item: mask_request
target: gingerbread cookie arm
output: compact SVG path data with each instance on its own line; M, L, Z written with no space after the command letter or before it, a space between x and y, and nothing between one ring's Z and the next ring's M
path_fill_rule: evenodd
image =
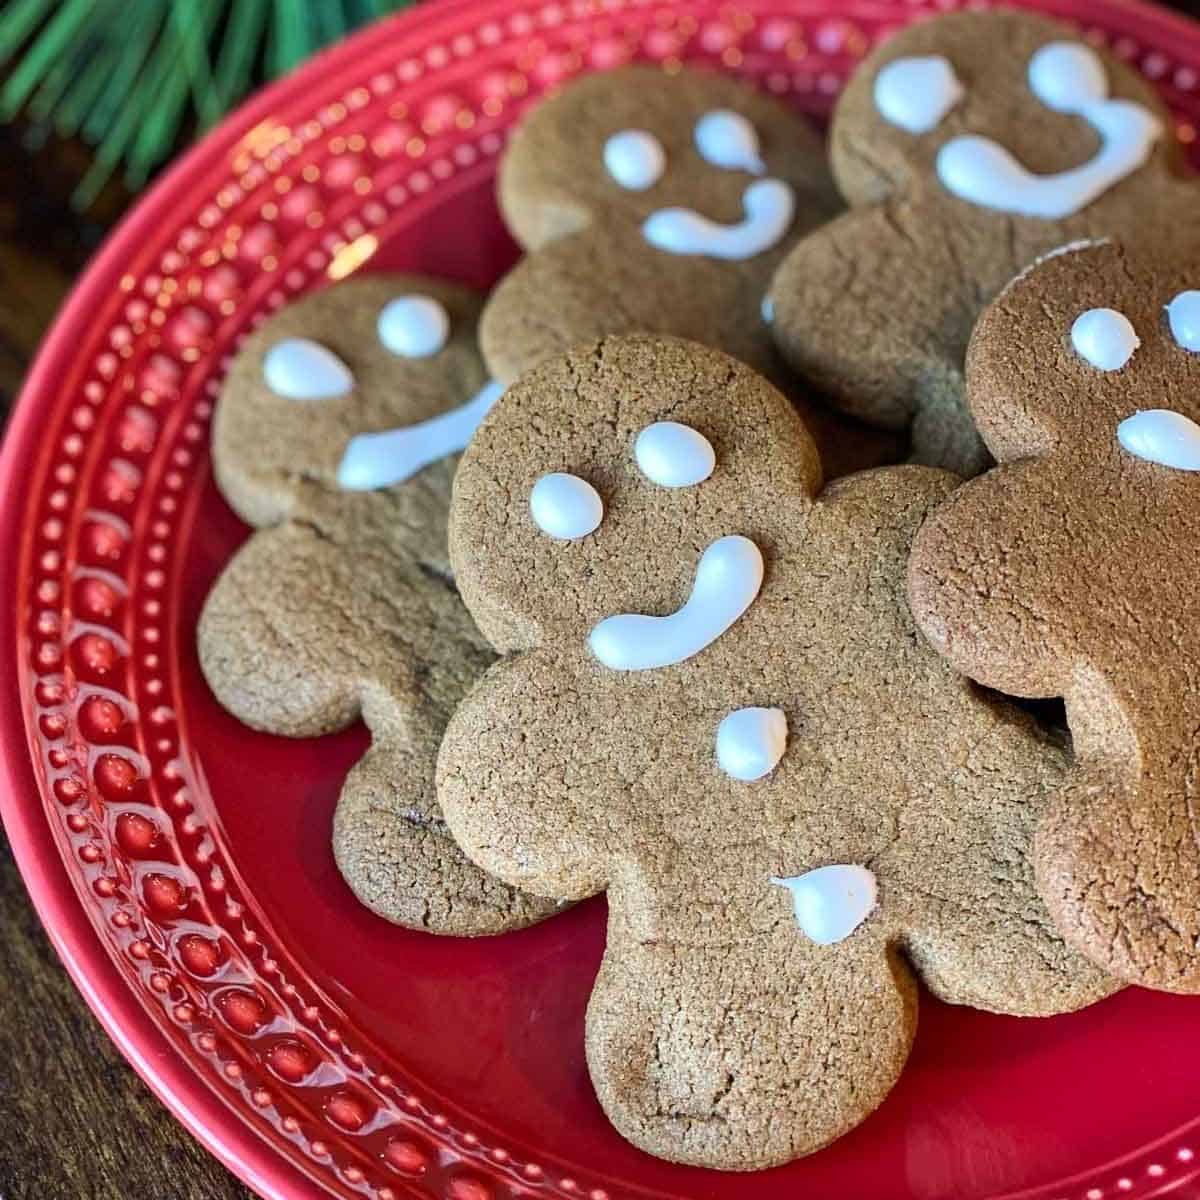
M891 200L877 207L846 213L801 241L787 256L775 275L769 290L775 342L790 365L849 414L885 428L900 429L912 423L912 451L914 460L950 468L961 474L976 474L988 459L964 405L961 363L979 296L950 230L944 238L928 239L918 232L929 216L904 200ZM922 282L935 272L942 283L936 290Z
M600 1101L611 1121L627 1139L661 1157L693 1165L742 1170L763 1169L819 1149L854 1126L884 1099L903 1067L916 1025L916 988L906 967L873 936L835 947L821 947L797 937L789 914L776 930L720 947L634 941L611 915L607 952L588 1008L586 1038L588 1062Z
M1048 737L1040 737L1028 716L996 703L992 723L983 737L968 748L951 781L952 804L933 803L918 795L899 814L896 842L872 864L887 879L906 954L930 989L943 1000L1016 1015L1035 1016L1071 1011L1112 993L1120 984L1078 956L1057 931L1035 885L1032 857L1035 830L1047 796L1065 779L1069 756ZM940 847L932 867L923 847Z
M1017 499L1046 470L1043 462L1033 460L1002 465L962 486L924 524L914 539L908 578L909 605L925 638L962 673L985 685L1013 695L1036 698L1063 696L1072 665L1053 633L1053 615L1063 601L1063 584L1074 577L1060 541L1049 537L1034 523L1013 523L1012 516Z
M581 731L605 729L605 724L587 711L587 698L558 687L568 676L557 671L551 654L534 651L516 660L498 662L483 676L458 707L446 728L437 763L437 796L450 831L471 860L504 881L545 898L578 900L602 892L608 881L605 829L616 816L577 803L581 791L600 791L588 772L603 769L603 763L590 764L586 754L573 766L569 747L582 748L577 740Z
M381 916L411 927L464 935L490 933L539 920L553 908L487 878L463 856L446 831L433 799L432 784L438 736L450 708L490 659L459 601L444 584L429 584L414 566L405 571L368 541L352 555L315 527L290 522L256 534L235 556L209 595L200 620L198 639L202 669L222 705L250 726L292 736L311 736L345 728L362 713L373 735L373 748L347 779L335 817L334 852L342 873L359 898Z

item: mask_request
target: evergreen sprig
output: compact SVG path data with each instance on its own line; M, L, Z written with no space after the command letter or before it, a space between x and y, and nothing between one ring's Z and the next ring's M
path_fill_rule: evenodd
M75 203L86 208L114 172L122 168L129 188L139 189L187 132L203 132L228 111L259 81L281 75L356 26L405 5L412 0L4 0L0 5L0 60L11 68L0 90L0 120L10 120L24 111L34 131L81 138L95 148L94 161L75 191Z

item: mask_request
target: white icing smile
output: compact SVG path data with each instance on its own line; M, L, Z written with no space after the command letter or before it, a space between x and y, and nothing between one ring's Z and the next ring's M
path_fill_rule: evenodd
M464 449L485 415L504 391L503 385L493 380L485 384L471 400L455 409L414 425L383 432L357 435L349 442L338 469L337 480L340 486L348 490L371 490L389 486L406 480L428 465Z
M795 918L802 931L816 944L829 945L845 940L870 914L877 905L877 886L874 874L866 868L853 864L834 864L812 870L793 878L772 878L771 882L789 889L792 894Z
M1179 412L1159 409L1140 411L1120 423L1117 430L1118 441L1126 451L1150 462L1183 471L1200 471L1200 426Z
M682 255L696 255L729 260L740 260L754 257L776 245L792 224L795 206L794 190L787 183L773 179L761 179L750 184L743 193L744 220L730 224L716 222L689 208L666 208L651 214L642 227L644 236L650 244L665 252Z
M990 139L972 135L954 137L941 148L937 158L937 173L944 186L957 197L984 207L1034 218L1061 219L1077 212L1143 165L1163 131L1160 120L1144 106L1130 101L1108 99L1108 82L1101 59L1088 47L1060 41L1040 48L1031 59L1028 76L1030 89L1050 110L1082 116L1100 134L1101 146L1095 157L1081 166L1050 175L1035 175L1022 166L1005 147Z
M593 628L588 641L594 655L604 665L615 670L647 670L677 664L701 652L723 634L745 613L760 592L764 572L763 559L758 547L744 536L732 535L715 540L703 553L697 568L693 589L686 603L672 615L659 617L636 614L621 614L604 619Z

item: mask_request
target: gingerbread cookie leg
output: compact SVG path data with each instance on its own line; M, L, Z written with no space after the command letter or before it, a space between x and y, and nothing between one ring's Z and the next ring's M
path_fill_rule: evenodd
M587 1013L587 1055L601 1104L617 1129L630 1141L670 1160L701 1166L749 1170L765 1168L817 1150L851 1128L882 1101L903 1067L916 1026L916 987L900 958L865 942L831 965L827 949L798 941L789 925L721 947L637 942L610 919L608 947ZM868 993L876 1000L864 1014L853 998Z

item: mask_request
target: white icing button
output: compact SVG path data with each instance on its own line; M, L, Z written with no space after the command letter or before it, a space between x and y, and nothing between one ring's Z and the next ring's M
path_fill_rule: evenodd
M668 488L676 488L696 485L710 477L715 467L715 451L705 436L689 426L671 421L650 424L640 432L635 443L635 457L642 474L655 483Z
M1171 332L1177 344L1188 351L1200 351L1200 291L1188 290L1177 294L1166 307Z
M470 401L452 410L414 425L377 433L356 435L348 444L338 469L337 480L341 487L350 490L373 490L404 481L426 466L465 448L484 416L504 391L503 385L493 380L483 386Z
M764 323L769 325L773 324L775 315L775 307L773 299L769 296L764 296L761 305L761 313Z
M687 602L672 615L661 617L625 613L604 619L593 628L588 641L592 651L602 664L616 670L647 670L676 664L696 655L727 631L752 604L762 586L763 558L757 546L744 536L732 535L715 540L703 553L697 568L693 589Z
M949 61L939 56L899 58L887 64L877 74L874 85L874 101L879 112L887 121L913 134L922 134L932 131L961 100L965 92Z
M1006 148L991 139L970 135L953 138L941 147L937 157L937 174L945 187L960 198L983 207L1041 219L1060 219L1076 213L1144 164L1163 131L1161 122L1148 108L1131 101L1106 99L1109 85L1101 61L1090 48L1072 43L1053 43L1039 49L1030 60L1029 85L1042 102L1052 109L1083 116L1100 135L1101 147L1093 158L1080 166L1050 175L1034 175L1018 162Z
M747 171L754 174L763 174L766 168L759 154L759 138L754 125L741 114L728 110L714 110L704 115L698 122L694 131L695 143L702 157L710 163L724 169Z
M543 475L532 488L530 496L530 512L535 523L542 531L555 538L569 540L581 538L593 532L601 523L604 511L602 498L588 482L573 474L557 472Z
M377 330L380 341L393 354L408 358L428 357L440 351L446 344L450 329L449 315L443 305L433 298L422 295L406 295L390 301L381 311L377 323Z
M730 260L746 259L768 250L783 237L793 220L795 200L791 186L776 179L763 179L750 184L743 194L744 220L728 225L715 222L691 209L683 208L661 209L649 216L643 226L643 234L650 244L669 253L685 255L699 255Z
M333 398L349 394L353 390L354 380L349 368L333 352L316 342L306 338L289 338L280 341L271 347L264 356L262 371L265 382L273 392L288 399L309 400Z
M1119 423L1117 433L1118 441L1123 448L1136 456L1161 465L1185 471L1200 471L1200 425L1178 412L1158 409L1141 411Z
M1121 313L1106 307L1084 311L1074 322L1071 331L1071 341L1077 353L1093 366L1106 372L1118 370L1126 364L1140 344L1140 340L1128 319Z
M730 712L719 724L716 739L717 761L722 770L735 779L746 781L756 780L770 773L781 759L786 747L788 733L786 716L780 708L747 707Z
M658 139L651 133L641 130L625 130L611 136L605 143L603 157L607 171L618 185L628 190L646 190L660 179L665 169L666 159L664 150Z
M813 941L822 945L834 944L847 938L873 911L877 903L877 888L875 876L870 870L856 864L834 864L815 869L793 878L772 878L771 882L789 889L792 895L795 918L802 931Z

